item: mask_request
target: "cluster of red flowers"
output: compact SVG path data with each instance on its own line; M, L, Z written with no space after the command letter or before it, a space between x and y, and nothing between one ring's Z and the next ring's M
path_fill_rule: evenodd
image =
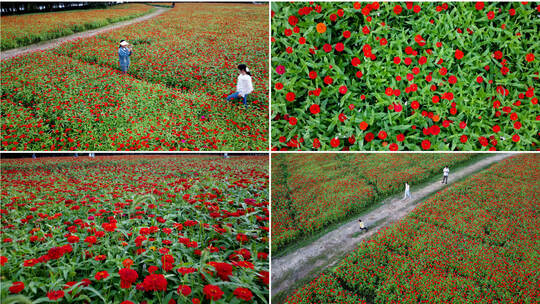
M540 63L535 58L537 36L533 29L540 6L535 3L377 3L296 3L275 3L272 12L272 57L275 73L272 77L273 82L272 145L275 150L536 150L540 141L536 125L540 117L537 107L538 99L534 92ZM501 102L507 111L485 107L492 102ZM384 131L389 136L381 138L374 135ZM500 132L491 131L495 124L501 128ZM438 132L425 132L436 127Z

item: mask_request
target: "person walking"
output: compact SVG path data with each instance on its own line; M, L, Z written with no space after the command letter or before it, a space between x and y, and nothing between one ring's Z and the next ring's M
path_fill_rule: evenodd
M410 186L407 181L406 183L405 181L405 191L403 200L408 199L406 198L411 198L410 190Z
M449 172L449 167L447 166L445 166L443 170L443 179L441 183L447 184L448 180Z
M360 219L358 220L359 224L360 230L364 230L367 231L368 229L365 225L363 221Z
M246 107L247 105L247 97L253 90L252 79L251 74L248 67L244 64L238 65L239 75L237 81L237 88L236 92L226 97L226 100L229 101L238 97L243 98L243 102Z
M132 54L132 48L127 41L123 40L121 40L120 45L118 50L120 71L121 69L122 73L122 74L126 74L130 64L130 57Z

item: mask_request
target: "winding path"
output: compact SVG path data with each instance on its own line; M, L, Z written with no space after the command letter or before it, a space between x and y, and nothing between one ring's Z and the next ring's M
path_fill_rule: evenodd
M477 172L512 155L508 153L504 154L495 154L450 174L448 185L441 184L440 180L410 193L413 198L403 201L403 194L395 195L386 199L380 207L360 217L369 229L366 233L359 233L357 218L352 220L324 235L310 244L284 256L272 260L271 266L272 282L272 294L276 295L281 292L291 293L296 281L314 278L317 274L339 262L341 257L347 253L353 251L362 241L371 237L377 233L379 229L392 224L409 214L419 203L424 201L427 197L461 179Z
M104 32L140 22L153 18L170 9L168 8L158 7L154 12L137 18L116 23L103 27L78 33L30 45L19 48L12 49L0 52L0 58L3 60L18 56L24 54L33 52L46 50L54 48L67 41L83 38L87 38Z

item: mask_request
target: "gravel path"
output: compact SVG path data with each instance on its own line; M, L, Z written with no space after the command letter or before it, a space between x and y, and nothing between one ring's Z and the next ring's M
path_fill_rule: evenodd
M83 38L87 38L104 32L122 27L147 20L157 16L168 10L168 8L159 7L154 12L137 18L116 23L103 27L87 31L77 33L67 36L34 44L19 48L2 51L0 54L1 61L24 54L33 52L46 50L54 48L67 41Z
M461 169L455 173L451 171L447 186L437 181L411 193L412 197L404 201L402 192L385 200L380 207L360 217L370 230L364 233L359 233L357 218L326 234L310 244L291 253L276 259L272 259L271 267L272 281L272 294L276 295L281 292L290 293L292 288L298 280L313 278L325 269L336 264L343 255L354 250L362 241L375 235L379 229L392 224L409 214L418 204L434 193L452 184L456 181L468 176L492 164L501 161L513 154L493 154L493 155Z

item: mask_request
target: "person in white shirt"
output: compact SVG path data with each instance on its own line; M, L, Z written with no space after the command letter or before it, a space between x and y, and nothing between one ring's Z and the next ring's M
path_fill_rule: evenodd
M360 230L366 230L366 231L368 230L364 223L361 219L358 220L359 224Z
M253 90L251 74L248 67L244 64L238 65L239 74L237 82L237 88L236 92L230 95L225 99L228 101L239 97L243 98L243 102L247 107L247 97Z
M410 190L410 186L409 186L408 182L405 182L405 192L403 200L405 200L407 198L411 198Z
M444 170L443 168L443 179L441 183L447 184L449 174L449 170L448 166L445 166Z

